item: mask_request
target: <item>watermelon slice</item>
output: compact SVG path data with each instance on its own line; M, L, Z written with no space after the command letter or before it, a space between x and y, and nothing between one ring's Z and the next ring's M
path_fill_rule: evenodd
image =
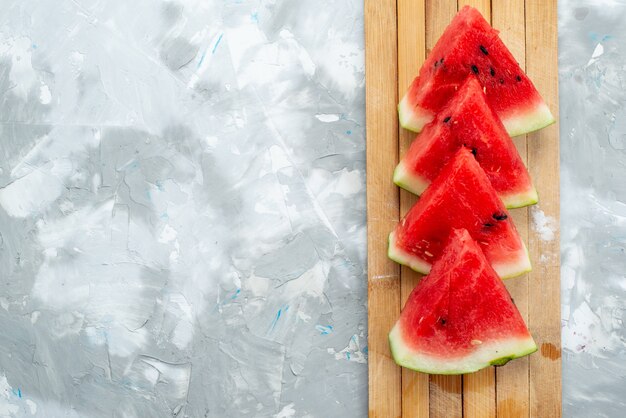
M420 70L419 76L415 79L399 105L400 122L403 127L418 133L425 124L431 121L453 94L468 74L475 74L484 87L488 101L501 120L511 137L540 129L554 122L552 114L532 83L524 73L510 52L498 36L498 32L490 26L476 9L466 6L457 14L438 41Z
M489 261L500 277L505 278L514 277L531 270L531 266L526 248L501 200L496 193L487 177L469 149L461 148L444 168L418 201L409 211L389 237L389 257L399 263L404 264L419 272L427 274L432 264L441 255L443 246L452 228L465 228L480 245Z
M452 157L457 150L463 147L470 148L500 197L508 208L519 207L537 203L537 194L529 175L513 143L499 119L487 103L483 89L476 77L469 76L454 96L442 109L434 120L426 126L422 132L413 142L409 150L395 170L394 183L416 194L421 194L430 183L434 180L441 169Z
M513 359L527 355L537 350L535 343L504 285L486 259L481 249L465 229L452 230L441 257L435 263L430 274L422 279L410 295L400 317L391 331L389 337L392 355L398 365L426 373L439 374L457 374L474 372L490 365L502 365Z

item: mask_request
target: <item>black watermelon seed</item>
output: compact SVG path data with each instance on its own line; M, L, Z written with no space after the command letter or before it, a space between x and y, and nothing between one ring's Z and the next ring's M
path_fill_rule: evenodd
M500 78L502 79L499 80L501 84L504 84L504 79Z
M477 154L477 150L476 148L472 148L471 152L475 157Z
M436 69L437 65L438 67L439 61L435 61L434 66Z
M491 227L495 226L494 224L490 223L486 223L485 222L484 227Z
M486 48L482 45L479 46L479 47L483 54L484 53L486 55L488 55L488 52Z
M495 71L493 67L492 68L491 66L490 71L491 76L495 76Z
M451 118L451 116L447 116L443 121L445 123L449 122Z
M479 71L476 65L472 65L471 68L474 73L477 74L479 73Z
M507 219L508 217L508 215L503 213L496 213L492 216L495 220L500 221L502 221Z
M521 76L517 75L516 78L516 79L519 83L521 80Z
M444 60L444 58L442 57L439 62L441 64L443 64Z
M439 318L439 321L441 325L445 325L447 321L446 320L445 318Z

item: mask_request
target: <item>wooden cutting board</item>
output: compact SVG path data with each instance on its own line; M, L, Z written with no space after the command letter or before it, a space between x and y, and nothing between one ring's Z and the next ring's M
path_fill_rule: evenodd
M528 247L534 271L524 276L507 280L506 284L540 349L531 356L513 361L503 367L486 369L476 373L462 376L430 376L397 367L390 355L387 336L411 290L420 279L420 275L389 260L386 255L388 234L417 198L395 186L392 181L393 169L415 135L399 127L396 106L430 50L460 7L469 4L479 9L500 33L503 40L539 90L554 115L558 117L557 26L557 0L365 0L367 164L369 339L369 416L380 418L407 417L505 417L533 417L548 418L561 416L560 286L559 265L559 143L558 124L513 140L529 169L540 198L538 206L511 210L517 227ZM552 221L546 227L543 215ZM555 227L554 236L545 228Z

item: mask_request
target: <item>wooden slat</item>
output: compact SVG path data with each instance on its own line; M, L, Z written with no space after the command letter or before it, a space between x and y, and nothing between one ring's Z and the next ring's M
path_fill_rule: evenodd
M483 16L487 21L491 23L491 6L492 0L458 0L458 11L464 6L468 5L473 7L477 9Z
M370 417L383 418L401 417L401 375L391 356L387 336L400 312L400 282L398 265L389 260L386 255L388 235L397 223L399 215L399 196L397 187L392 183L392 173L398 159L398 128L396 107L397 99L397 57L396 0L366 0L365 5L366 84L367 192L368 226L368 353L369 381L369 407Z
M492 366L474 373L463 376L463 418L496 418L496 402L495 371ZM458 7L460 9L467 4L478 9L487 21L491 22L491 0L458 0Z
M502 417L528 417L530 413L529 406L529 358L525 357L511 362L505 366L496 369L496 384L497 416ZM492 25L500 31L500 36L517 60L521 67L525 70L525 37L524 0L492 0ZM504 281L523 318L528 324L528 274L511 280ZM528 207L516 209L511 211L515 224L524 242L528 243ZM526 134L513 139L519 153L525 164L528 164L527 151L527 139Z
M397 0L398 26L398 90L399 98L403 96L413 79L418 73L426 55L425 24L425 5L424 0ZM429 414L429 375L412 371L408 369L402 369L402 416L408 418L427 418ZM422 276L409 268L401 266L401 297L403 306L411 292ZM411 193L400 189L400 215L403 216L413 205L417 201L417 197ZM416 137L415 133L400 128L399 137L399 148L401 157L407 151L411 142Z
M559 271L560 259L558 230L553 240L542 240L540 234L530 233L530 255L535 267L529 276L529 321L530 329L539 347L539 352L530 357L530 417L561 417L560 304L560 276ZM525 6L526 36L526 65L528 75L533 81L554 115L558 116L557 17L557 0L547 0L543 1L527 0ZM538 191L540 201L537 207L531 209L531 218L534 211L540 211L554 219L557 226L559 217L559 139L558 123L528 136L528 160L530 171Z
M461 376L453 376L431 375L430 380L430 408L429 412L431 418L461 418L463 414L462 387L462 380ZM428 53L432 49L446 27L457 12L457 0L426 0L426 46Z

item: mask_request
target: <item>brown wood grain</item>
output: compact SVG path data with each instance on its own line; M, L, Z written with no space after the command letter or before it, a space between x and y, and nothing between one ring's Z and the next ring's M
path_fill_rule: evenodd
M554 220L555 234L553 239L545 240L532 227L529 234L529 250L534 269L529 275L529 327L540 350L530 357L530 417L561 417L561 411L560 271L560 257L558 228L559 210L559 132L558 123L528 135L528 166L539 195L539 204L529 210L531 218L542 212ZM526 69L528 75L542 95L554 115L558 117L557 15L557 0L536 1L527 0L525 4L526 46Z
M425 59L426 54L425 29L425 0L397 0L398 26L398 94L400 98L404 95L414 77L418 74L419 70ZM408 418L429 418L429 375L402 368L402 416ZM415 285L419 282L421 275L402 265L401 270L401 293L402 307ZM401 217L410 209L417 200L417 196L404 190L400 190L400 213ZM404 155L416 134L400 128L399 133L399 146L400 156Z
M369 380L369 413L372 418L395 418L401 416L401 373L391 357L387 335L400 312L400 289L399 266L388 259L386 253L388 234L397 224L399 213L399 191L390 178L398 159L397 84L397 55L396 0L366 0L365 5L365 36L367 80L366 84L367 186L368 230L368 358Z
M415 135L398 127L396 105L427 55L460 6L470 4L478 8L500 33L503 40L537 87L554 114L558 115L556 23L556 1L511 0L365 0L366 47L366 81L369 320L369 409L371 417L559 417L561 413L559 242L557 232L553 240L543 240L533 228L532 212L537 210L552 218L558 227L559 205L559 167L558 126L554 125L536 133L513 138L517 148L528 167L540 197L538 207L512 210L513 219L529 250L534 269L530 274L504 282L540 347L539 352L495 369L491 368L466 376L430 376L398 368L390 357L387 336L411 290L420 279L419 275L404 267L400 268L386 258L388 232L418 198L392 185L392 174L399 157L405 152Z
M529 405L530 394L529 383L529 358L525 357L511 362L504 366L496 369L496 384L497 416L514 418L528 417L530 412ZM492 0L492 25L499 30L501 38L509 48L520 65L524 70L526 65L525 48L525 9L524 0ZM507 288L526 323L528 324L528 274L505 282ZM511 211L515 224L524 242L528 244L528 233L529 229L528 218L528 207L516 209ZM520 155L525 164L528 164L527 138L525 134L513 139Z

